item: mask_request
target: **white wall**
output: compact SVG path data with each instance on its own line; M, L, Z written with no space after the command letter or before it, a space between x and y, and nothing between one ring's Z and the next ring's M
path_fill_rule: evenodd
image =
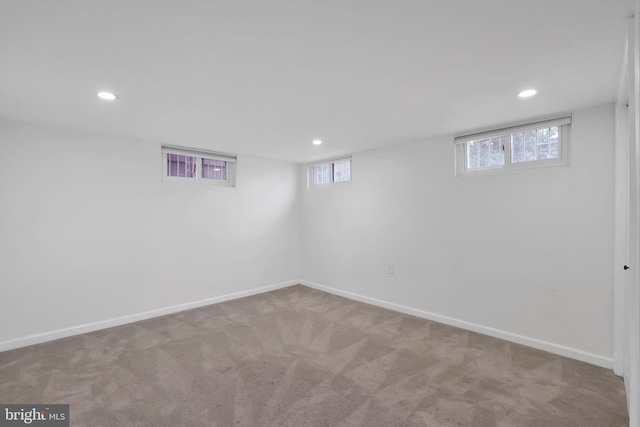
M529 344L607 366L612 356L613 149L614 107L609 105L573 112L571 165L482 176L454 177L452 136L353 154L353 182L336 188L305 190L306 169L292 164L240 155L236 188L161 182L160 144L114 138L0 120L0 344L48 332L237 293L302 278L311 283L413 309L417 313ZM395 275L386 274L387 263L395 263Z
M353 155L353 181L347 185L302 191L302 277L310 282L337 290L411 308L419 312L479 330L606 366L611 366L612 333L614 109L612 104L573 112L571 166L516 171L482 176L454 177L454 157L452 136L416 143L399 145ZM395 275L386 274L388 263L395 263ZM301 166L301 178L307 171Z
M240 292L293 280L299 277L298 262L300 240L297 165L239 155L236 188L161 181L160 144L112 138L0 120L0 337L0 343L48 332Z

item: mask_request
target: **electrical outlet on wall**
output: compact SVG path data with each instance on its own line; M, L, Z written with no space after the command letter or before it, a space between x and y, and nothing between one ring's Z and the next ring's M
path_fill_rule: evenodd
M388 263L387 273L390 274L394 274L394 264L392 263Z

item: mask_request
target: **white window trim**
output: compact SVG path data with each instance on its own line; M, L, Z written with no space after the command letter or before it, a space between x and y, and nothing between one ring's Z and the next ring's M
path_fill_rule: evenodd
M183 182L223 186L235 186L235 174L236 170L237 156L228 154L205 150L169 145L162 145L161 149L162 157L161 168L162 166L162 180L166 182ZM174 154L193 157L196 157L196 165L202 165L202 159L220 160L226 162L226 180L205 179L200 177L201 171L196 169L195 178L169 176L167 172L167 154Z
M500 173L509 171L569 165L571 140L571 113L562 115L514 123L488 129L482 129L461 134L454 137L455 171L455 176L469 176ZM530 130L558 126L559 137L558 158L511 163L511 151L510 134ZM466 169L465 144L469 141L497 136L505 136L505 143L503 149L505 161L504 165L473 169Z
M338 157L307 164L307 189L314 188L331 188L337 186L345 185L349 185L353 178L353 163L351 155L346 157ZM333 163L344 161L348 160L350 163L350 179L347 181L334 181L333 172ZM331 164L330 182L325 184L315 184L315 168L321 165L325 165L327 164Z

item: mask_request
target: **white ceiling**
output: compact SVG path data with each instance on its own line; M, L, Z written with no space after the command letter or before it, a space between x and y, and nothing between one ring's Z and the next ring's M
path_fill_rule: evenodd
M632 14L634 0L251 0L201 1L191 0L1 0L0 5L0 117L186 146L302 162L337 156L385 145L411 141L609 102L615 98L624 45L627 18ZM121 99L109 104L96 98L95 93L103 89L113 90ZM518 99L516 93L531 86L540 90L536 97L526 100ZM319 137L325 142L318 148L310 142Z

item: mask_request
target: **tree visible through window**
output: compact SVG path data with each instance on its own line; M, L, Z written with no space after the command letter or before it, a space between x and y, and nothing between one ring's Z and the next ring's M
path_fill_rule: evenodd
M331 182L331 164L322 164L316 166L315 181L316 184L327 184Z
M501 169L535 165L544 166L567 164L568 137L571 121L571 116L563 117L526 124L461 136L455 138L457 174L463 174L492 169Z
M511 135L511 162L523 162L550 159L557 159L559 155L559 127L552 127L513 133Z
M347 182L351 180L351 159L347 158L314 165L309 167L310 182L317 186L326 185L336 183Z
M504 139L503 135L498 137L487 138L466 142L466 150L467 168L471 169L476 168L480 168L500 166L504 165L504 152L503 154Z
M341 182L350 181L351 177L351 161L352 160L349 159L333 162L333 182Z

